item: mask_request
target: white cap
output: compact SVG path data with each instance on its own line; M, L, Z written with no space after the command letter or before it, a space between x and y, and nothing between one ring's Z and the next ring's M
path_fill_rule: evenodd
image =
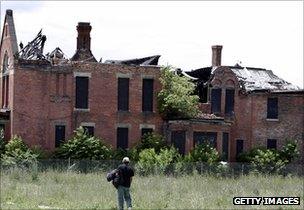
M123 163L130 162L129 158L128 157L124 157L122 161Z

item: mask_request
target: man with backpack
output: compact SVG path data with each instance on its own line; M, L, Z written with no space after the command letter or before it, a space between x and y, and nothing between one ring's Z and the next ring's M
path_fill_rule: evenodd
M124 199L126 202L126 204L128 208L128 210L131 210L132 205L132 201L130 193L130 187L132 180L133 175L134 177L134 171L129 165L130 161L128 157L124 157L122 161L122 164L118 166L117 171L119 178L117 190L118 200L118 206L119 210L123 210L124 204Z

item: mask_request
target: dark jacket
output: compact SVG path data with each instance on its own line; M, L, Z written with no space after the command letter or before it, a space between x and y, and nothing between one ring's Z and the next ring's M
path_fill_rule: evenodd
M118 184L125 187L128 187L129 188L131 184L131 177L135 176L134 175L134 170L127 164L121 164L118 168L119 175L121 178L121 182Z

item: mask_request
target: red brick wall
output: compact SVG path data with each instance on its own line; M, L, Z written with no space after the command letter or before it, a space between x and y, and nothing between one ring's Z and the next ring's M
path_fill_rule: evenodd
M134 145L141 135L140 124L150 124L155 125L156 132L160 132L162 127L162 121L156 112L156 94L160 89L160 85L158 80L159 74L159 68L155 67L133 67L120 65L93 63L78 63L76 62L70 65L50 68L45 70L41 69L18 67L15 72L15 76L14 80L15 86L14 97L15 103L13 115L13 133L21 135L30 145L39 144L48 149L53 150L55 142L55 124L66 124L66 139L70 138L73 130L79 126L82 122L95 123L95 136L102 138L109 144L116 148L116 127L118 123L130 124L129 133L129 146ZM81 72L90 73L89 84L89 111L74 111L75 97L75 78L73 72ZM129 99L129 112L117 112L117 74L126 74L130 76ZM154 78L154 112L149 114L142 113L142 78L146 76ZM57 86L58 93L56 93L56 82L58 79ZM65 84L64 83L64 75L66 75Z

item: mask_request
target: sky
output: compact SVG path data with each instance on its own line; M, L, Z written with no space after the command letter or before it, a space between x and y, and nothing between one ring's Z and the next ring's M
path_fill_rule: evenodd
M14 19L18 44L21 40L24 45L35 38L41 27L43 34L47 36L44 53L50 52L59 46L69 59L75 54L77 33L76 28L78 22L90 22L92 27L91 36L91 50L97 60L122 59L128 59L144 57L154 55L161 55L159 65L171 65L187 71L211 65L211 45L223 45L222 58L222 65L234 65L239 62L244 66L265 68L272 70L275 74L289 82L303 88L303 1L171 1L21 1L5 1L1 0L1 32L6 8L14 11Z

